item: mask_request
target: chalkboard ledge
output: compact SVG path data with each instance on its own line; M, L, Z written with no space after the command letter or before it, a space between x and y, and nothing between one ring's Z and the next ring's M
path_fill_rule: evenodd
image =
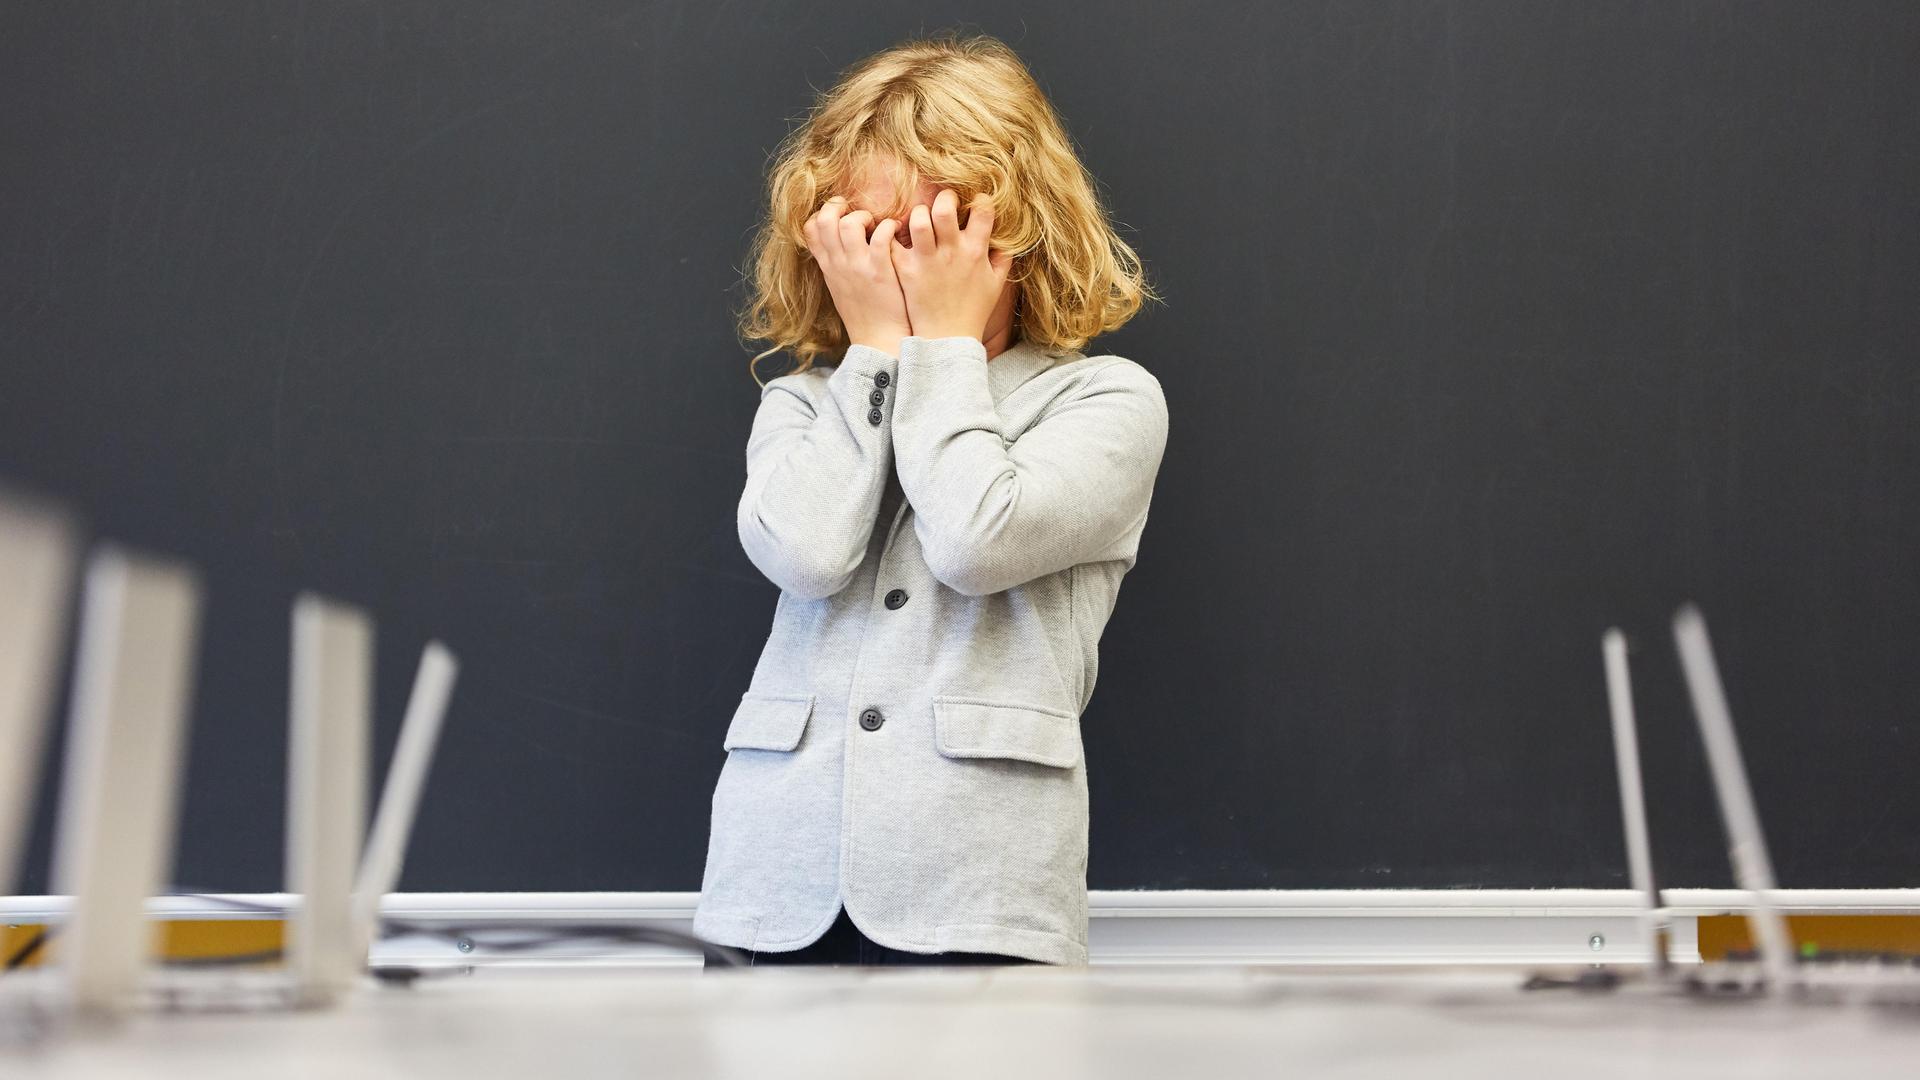
M1540 964L1644 962L1647 952L1638 917L1639 895L1626 889L1463 890L1094 890L1089 894L1091 964ZM394 893L383 901L382 914L422 925L512 921L529 927L583 921L647 922L687 932L698 895L692 892ZM658 946L577 942L490 957L483 948L465 952L446 939L395 937L375 944L375 964L572 964L696 965L699 958ZM1920 916L1920 889L1782 889L1773 898L1782 909L1795 914ZM267 920L291 898L285 893L157 897L148 903L149 916L161 920ZM1681 963L1699 961L1698 919L1741 912L1745 892L1731 889L1669 889L1666 893L1673 925L1672 958ZM70 904L64 896L0 897L0 918L15 926L59 922Z

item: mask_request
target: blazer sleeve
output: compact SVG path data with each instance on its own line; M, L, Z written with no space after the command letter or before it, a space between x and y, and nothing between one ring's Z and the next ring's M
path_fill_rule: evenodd
M980 340L964 337L930 339L908 336L898 358L899 388L891 431L902 490L914 508L914 526L930 570L939 581L966 595L988 595L1096 558L1122 557L1114 547L1145 518L1167 438L1167 410L1159 381L1142 366L1119 357L1099 367L1023 433L1005 431L990 393L985 350Z
M865 345L852 345L829 377L792 372L764 383L746 447L746 479L736 513L738 537L750 561L774 584L799 597L818 600L846 588L863 560L892 463L889 423L897 358ZM876 408L882 417L876 425L869 415Z

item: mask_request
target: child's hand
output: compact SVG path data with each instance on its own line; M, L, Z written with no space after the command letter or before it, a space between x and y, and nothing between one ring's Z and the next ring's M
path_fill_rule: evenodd
M901 339L912 332L904 295L889 254L899 223L889 218L876 225L869 240L866 230L873 222L873 214L864 210L844 214L847 198L834 195L804 225L807 249L819 264L836 309L848 333L850 344L866 344L889 354L898 354Z
M914 206L909 215L910 247L894 241L887 246L905 297L911 334L926 338L957 336L983 338L988 321L1001 296L1013 258L990 247L994 217L985 194L975 197L965 230L958 225L958 195L946 187L936 194L931 208L924 204Z

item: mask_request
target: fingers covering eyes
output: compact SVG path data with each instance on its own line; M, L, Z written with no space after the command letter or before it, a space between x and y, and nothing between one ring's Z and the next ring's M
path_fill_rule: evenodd
M935 243L935 232L930 209L924 204L918 204L911 209L909 223L909 233L914 247L924 246L931 250Z
M941 246L957 243L960 235L960 229L958 221L958 195L949 188L941 188L933 200L931 215L936 245Z
M873 215L864 209L846 214L839 219L838 232L842 250L848 251L866 243L867 231L873 220Z
M967 240L983 242L991 239L994 218L991 201L984 193L978 194L966 205L966 225L961 226L959 194L952 189L942 187L931 202L911 205L904 217L880 217L868 210L849 210L846 196L832 196L803 226L807 248L815 254L838 255L852 251L857 242L877 249L897 240L903 247L925 246L930 250Z
M970 207L969 218L965 231L968 235L977 236L983 241L991 238L994 219L991 201L984 193L975 197Z
M836 252L839 246L838 226L840 217L845 212L847 200L844 196L832 196L803 224L803 231L808 249L817 258L821 255Z

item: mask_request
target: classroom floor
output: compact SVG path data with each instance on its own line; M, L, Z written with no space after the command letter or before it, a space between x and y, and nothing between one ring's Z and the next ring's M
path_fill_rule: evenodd
M175 1014L149 1007L115 1030L44 1033L39 1043L0 1046L0 1075L63 1077L462 1077L522 1075L553 1077L979 1077L1119 1078L1390 1075L1608 1077L1911 1076L1920 1054L1920 996L1904 993L1901 1004L1798 1004L1776 999L1702 1000L1637 982L1609 992L1522 989L1518 970L1177 968L1111 971L1063 968L652 970L542 967L427 979L410 988L367 985L332 1011L274 1012L218 1011L221 995L208 989Z

